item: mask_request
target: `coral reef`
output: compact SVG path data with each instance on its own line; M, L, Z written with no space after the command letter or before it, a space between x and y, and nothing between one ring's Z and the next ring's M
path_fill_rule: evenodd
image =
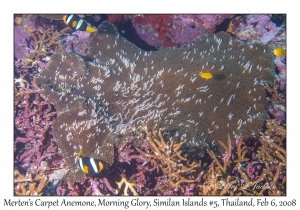
M68 29L66 29L59 31L52 31L51 28L44 29L43 27L37 26L35 22L35 18L26 16L24 16L21 24L17 25L14 29L15 40L14 47L15 57L21 59L24 64L21 68L32 68L36 65L40 67L45 67L44 63L47 63L49 57L45 55L51 54L54 52L64 52L63 45L62 47L60 37L64 36L69 34L64 32Z
M158 49L167 47L171 47L175 45L182 46L186 46L192 42L196 37L206 34L215 32L216 26L222 23L224 19L232 17L232 15L192 15L194 14L180 15L182 14L174 15L170 14L160 15L148 14L150 15L108 15L108 21L114 24L119 25L128 20L131 20L132 24L140 38L147 42L149 44L158 48Z
M230 138L228 136L228 145L222 145L226 148L226 152L221 159L216 157L213 151L208 151L213 160L207 173L203 176L204 182L199 185L201 195L273 195L271 196L285 195L286 183L286 167L285 132L285 128L276 124L273 120L267 120L267 126L268 128L255 143L247 141L241 137L237 137L235 146L231 148Z
M87 53L88 48L88 44L92 36L91 35L91 34L84 31L76 31L73 33L69 35L71 36L67 36L61 40L63 41L65 47L65 51L68 52L74 52L77 54L83 55Z
M272 22L270 17L267 15L246 15L244 16L239 16L235 18L232 20L228 29L228 32L234 35L240 39L251 43L256 42L267 44L277 36L281 30L281 28L276 26L276 24Z
M57 149L53 140L48 138L48 133L51 125L56 114L51 105L41 97L39 92L41 91L35 84L35 79L32 84L32 88L29 88L29 83L26 81L27 87L19 89L16 95L22 97L17 106L15 117L15 131L17 135L15 139L16 150L18 151L15 159L23 163L22 168L25 169L24 167L31 167L30 164L34 162L38 169L41 162L45 157L50 157L52 154L45 151L44 145L49 144L53 145L53 153Z
M16 186L15 187L15 195L21 196L36 195L42 195L44 187L46 186L49 180L47 176L43 175L44 170L39 172L41 173L34 175L34 179L32 175L33 174L27 173L26 176L25 176L21 174L16 171L15 174L15 178L14 182Z
M283 124L285 123L286 115L285 116L286 111L285 109L286 105L285 96L285 92L281 91L280 82L279 80L279 82L275 80L274 83L273 88L269 87L271 86L266 86L270 96L270 105L268 109L268 110L272 116L273 115L277 120L278 124ZM275 87L279 86L279 90ZM276 84L279 83L279 85ZM282 89L285 90L285 89L286 88Z
M281 48L285 49L286 42L285 15L275 15L275 19L276 18L281 20L278 27L274 22L271 21L272 15L246 15L242 16L238 16L231 20L230 24L227 31L240 39L245 40L250 43L257 42L266 44L272 48L272 49ZM274 63L276 66L276 70L278 73L276 76L276 80L274 83L273 88L267 86L268 91L271 99L269 100L271 104L267 110L277 119L279 124L285 124L285 102L286 80L286 56L283 57L275 57ZM277 91L277 87L279 88Z
M58 118L54 121L53 133L69 167L76 168L76 155L81 147L84 155L105 161L110 166L112 162L110 148L114 142L114 137L109 135L122 135L125 139L130 133L129 127L138 125L142 121L148 121L150 126L157 123L159 127L166 127L165 133L173 135L174 141L182 141L186 138L188 143L196 147L201 148L205 146L205 142L218 144L217 140L225 141L224 132L233 135L251 136L252 132L262 127L267 116L265 108L267 104L265 93L264 83L274 80L272 60L273 56L269 48L259 44L247 45L231 37L225 33L219 33L215 35L205 35L196 39L189 48L150 52L143 52L118 35L116 28L105 21L101 25L89 44L89 49L85 59L73 53L56 53L52 55L49 66L36 79L44 90L43 95L54 104L59 114ZM214 76L209 80L202 79L197 74L209 71ZM226 91L220 92L226 85ZM71 176L78 173L73 171Z
M124 191L124 195L131 195L127 192L130 190L133 194L134 195L138 195L138 194L134 187L136 185L133 183L128 182L126 178L122 177L121 181L117 182L116 182L118 186L118 188L116 190L116 194L118 194L122 187L122 185L126 185L124 187L123 193Z
M277 78L278 84L280 91L285 92L286 84L286 64L285 59L286 59L285 57L281 58L282 57L276 57L274 62L277 68L279 73L278 74Z
M49 193L47 191L49 186L43 187L51 178L49 176L55 171L65 167L61 158L58 168L50 167L54 159L61 156L58 152L57 144L51 135L53 119L56 117L56 112L54 107L39 94L43 91L36 85L35 75L40 71L47 66L49 60L48 56L62 48L58 39L65 34L56 31L54 32L37 25L37 16L24 15L16 18L15 37L15 41L14 95L14 149L15 153L14 158L14 167L17 178L15 182L19 183L15 191L16 194L44 195ZM33 177L32 181L20 182L24 177L28 177L28 180ZM44 177L39 180L39 177Z
M267 130L261 134L257 141L246 140L239 136L233 144L229 136L227 144L222 144L226 150L222 155L216 155L212 150L208 151L209 156L204 158L205 164L197 163L194 161L186 161L192 157L181 148L181 143L176 144L172 143L170 138L166 143L159 130L155 128L150 130L144 123L143 127L143 131L140 131L138 136L132 138L117 149L117 157L114 170L107 179L89 178L82 182L75 182L74 185L69 183L68 187L59 187L58 195L167 195L257 195L286 195L286 171L285 128L276 124L274 120L267 120ZM139 139L143 139L146 143L140 149L132 144ZM132 171L127 176L124 171ZM127 157L125 162L124 160L125 155ZM137 172L132 173L136 168ZM123 163L128 161L128 165Z
M147 162L150 164L149 168L149 172L156 170L158 174L160 170L164 178L159 182L158 187L162 192L166 189L173 189L178 190L179 186L183 192L184 190L181 184L184 183L190 183L195 181L192 178L187 176L193 174L200 165L198 163L194 162L187 164L188 160L181 155L180 147L186 142L184 141L178 143L174 143L171 138L167 143L164 139L160 130L157 130L155 125L152 131L148 131L148 126L145 124L143 125L146 137L146 141L148 146L148 152L145 152L137 148L136 149L141 155L146 157Z
M232 34L247 34L246 30L267 24L266 30L261 30L247 39L249 46L221 32L215 35L206 35L193 41L194 38L203 33L214 33L217 25L230 16L212 15L165 15L163 21L155 15L108 15L108 21L118 23L128 20L137 20L134 26L141 29L140 33L148 36L157 35L153 41L158 48L176 45L184 46L190 43L190 47L176 50L162 50L158 52L147 52L139 50L117 33L115 28L106 23L100 25L100 30L94 35L73 31L63 24L59 16L15 15L14 115L15 119L14 157L14 195L193 195L286 195L286 142L285 89L286 61L285 57L276 57L274 62L277 68L275 77L263 74L274 67L268 62L273 62L272 50L262 45L251 42L266 42L273 49L280 47L285 48L285 29L282 25L276 35L274 23L265 16L243 16L239 17L256 21L244 28L236 18L235 26L230 28ZM247 95L250 89L254 98L261 97L261 102L256 104L256 109L261 103L264 117L268 118L267 110L271 119L262 120L255 129L255 137L247 126L232 136L232 129L225 130L210 140L208 132L194 143L192 136L202 134L193 131L192 120L181 108L197 98L189 94L187 90L196 88L188 85L187 81L194 84L198 81L208 88L199 90L207 99L198 101L197 105L206 112L205 105L213 107L213 112L220 109L209 100L216 96L212 86L225 81L230 84L235 82L233 90L242 83L248 84L236 71L244 68L250 82L257 63L263 67L256 77L264 76L269 83L249 82L251 88L245 93L240 93L231 98L230 104L242 95ZM86 177L73 160L82 143L87 156L102 158L106 164L105 173L95 177ZM162 112L149 112L153 108L163 110L174 103L164 95L158 93L170 94L178 85L185 83L176 93L186 99L191 97L190 101L175 100L176 110ZM223 68L211 60L222 59L222 55L234 65L223 64ZM209 125L214 121L203 118L200 127L212 131ZM69 133L73 133L72 146L64 148L62 139L70 139ZM212 72L212 79L207 80L200 77L199 72ZM185 64L194 63L189 71L197 71L194 76L187 74ZM90 15L85 17L96 22L106 16ZM254 62L265 49L263 64ZM226 121L233 120L237 113L229 112L234 115L225 114ZM217 68L226 71L222 78L215 73ZM185 126L179 123L188 118L189 122ZM219 56L216 49L227 50ZM248 104L252 101L245 96L244 104ZM235 59L232 54L235 50L240 57ZM101 146L98 157L95 144ZM172 113L178 116L170 116L170 123L166 114ZM42 71L43 78L34 79ZM137 100L128 100L130 96L135 96ZM77 129L82 139L77 140ZM258 51L249 53L256 46ZM224 85L220 85L224 96ZM55 76L50 70L57 71ZM55 84L49 83L56 78ZM50 84L41 87L41 83ZM201 56L204 61L197 61ZM75 77L76 82L69 82ZM196 150L200 144L202 149ZM149 83L144 82L153 78ZM250 112L254 111L254 104ZM227 48L228 43L232 49ZM244 112L248 112L248 106Z

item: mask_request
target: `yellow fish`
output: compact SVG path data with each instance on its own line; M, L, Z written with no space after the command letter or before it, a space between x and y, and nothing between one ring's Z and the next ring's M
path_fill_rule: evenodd
M204 72L199 74L200 77L205 79L208 80L212 78L214 76L210 73L208 72Z
M274 55L277 57L282 57L286 55L286 50L283 48L275 48L273 51Z

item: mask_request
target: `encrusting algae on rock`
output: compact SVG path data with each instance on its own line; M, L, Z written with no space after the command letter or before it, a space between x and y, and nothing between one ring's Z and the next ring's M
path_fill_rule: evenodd
M264 84L273 82L275 78L273 70L273 51L266 46L257 43L249 44L244 43L224 32L199 37L187 48L146 52L140 49L118 34L116 27L104 21L90 42L87 54L83 57L73 53L56 53L52 55L49 65L37 78L37 82L44 90L43 95L57 108L58 116L53 125L53 134L56 139L69 168L68 178L71 182L83 180L84 176L77 164L77 154L81 149L83 156L102 160L105 166L103 172L107 171L113 162L113 145L116 139L122 139L132 135L130 128L141 126L141 122L146 121L150 127L164 128L164 136L171 137L175 142L186 140L187 144L195 148L205 148L215 144L219 150L223 151L218 141L226 143L229 135L234 137L241 134L245 137L250 137L261 129L268 117L266 109L268 104Z

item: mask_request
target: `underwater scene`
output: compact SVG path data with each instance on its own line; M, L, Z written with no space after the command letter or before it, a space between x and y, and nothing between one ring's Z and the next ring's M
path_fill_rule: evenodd
M14 196L67 196L136 195L241 196L286 196L286 14L267 15L263 14L149 14L145 15L63 14L14 14L14 21L14 170Z

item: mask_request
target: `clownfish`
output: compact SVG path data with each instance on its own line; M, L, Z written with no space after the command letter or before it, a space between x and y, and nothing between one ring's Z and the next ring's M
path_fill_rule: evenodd
M65 15L63 18L64 23L70 27L77 30L81 31L85 31L89 33L94 33L92 32L98 31L96 29L92 27L84 20L77 15L71 14L69 15Z
M283 48L275 48L273 51L274 55L277 57L282 57L286 55L286 50Z
M204 72L199 74L200 77L205 79L208 80L212 78L214 76L210 73L208 72Z
M85 174L85 175L89 176L93 176L99 174L105 167L102 161L89 157L83 157L82 154L82 150L80 150L77 156L78 156L78 164L80 168Z

